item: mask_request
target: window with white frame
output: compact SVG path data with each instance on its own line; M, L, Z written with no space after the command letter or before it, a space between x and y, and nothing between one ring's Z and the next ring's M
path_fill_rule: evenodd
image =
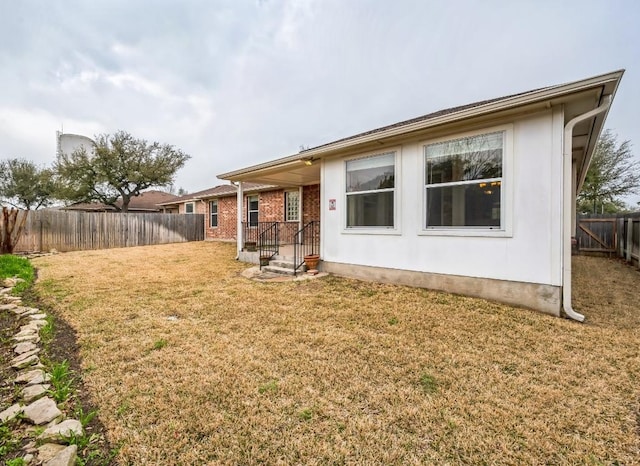
M259 203L259 195L247 196L247 216L249 225L254 227L258 225Z
M395 178L395 151L346 161L346 228L369 227L375 227L394 228Z
M218 200L213 200L209 202L210 220L210 228L214 228L218 227Z
M425 145L425 174L426 228L474 228L503 229L503 163L505 154L505 130Z
M185 213L188 214L193 214L195 211L195 205L192 201L191 203L185 203Z
M285 221L299 221L299 191L285 191L284 195L285 197L284 201L285 217Z

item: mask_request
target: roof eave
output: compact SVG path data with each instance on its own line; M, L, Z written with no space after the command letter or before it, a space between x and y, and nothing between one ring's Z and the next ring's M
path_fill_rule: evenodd
M580 167L576 184L576 194L579 194L585 181L594 151L603 129L604 129L604 123L609 113L619 86L621 78L624 73L624 70L620 70L618 79L614 84L614 88L610 94L611 98L611 104L603 114L596 117L594 121L594 125L585 155L585 157ZM600 104L605 95L602 95Z

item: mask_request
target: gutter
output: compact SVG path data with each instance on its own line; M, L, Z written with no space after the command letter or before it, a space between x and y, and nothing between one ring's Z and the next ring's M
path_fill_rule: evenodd
M563 268L562 272L563 292L562 300L564 313L570 318L579 322L584 322L585 316L575 311L572 307L572 300L571 279L572 275L571 258L572 221L573 211L572 180L573 176L572 171L572 138L574 127L579 123L595 116L608 110L612 101L612 95L607 95L603 104L592 110L576 117L569 121L564 128L563 169L563 219L562 223L563 239Z

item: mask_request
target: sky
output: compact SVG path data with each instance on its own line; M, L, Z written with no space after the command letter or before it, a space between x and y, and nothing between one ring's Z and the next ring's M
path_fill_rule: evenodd
M640 1L428 0L145 0L20 0L0 0L0 159L22 157L49 166L55 159L56 131L92 136L124 130L139 138L173 145L192 157L177 174L175 186L193 192L224 183L215 177L219 174L299 152L301 146L310 147L445 108L581 79L620 69L626 70L606 123L622 140L631 140L635 157L640 160Z

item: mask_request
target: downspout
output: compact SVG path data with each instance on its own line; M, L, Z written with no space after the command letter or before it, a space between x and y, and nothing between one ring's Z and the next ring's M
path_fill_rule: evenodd
M573 189L572 150L572 137L574 128L578 123L604 112L608 110L612 100L612 96L610 95L605 97L606 101L596 108L581 115L575 117L566 124L564 129L563 168L563 219L562 223L563 237L563 269L562 273L563 291L563 312L570 318L580 322L585 321L585 316L572 309L572 298L571 281L572 273L571 260L572 218L574 210L573 205L573 197L572 193Z

